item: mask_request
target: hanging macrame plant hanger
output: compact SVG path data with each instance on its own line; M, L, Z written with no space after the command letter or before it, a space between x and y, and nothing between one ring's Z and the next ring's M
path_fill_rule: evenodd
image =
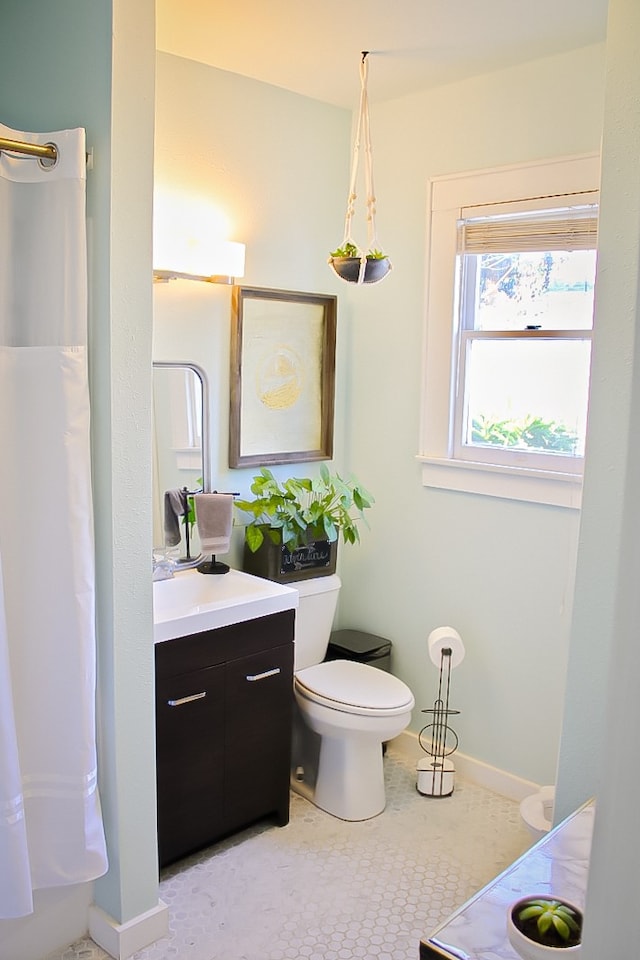
M392 266L388 257L378 249L375 218L376 212L376 202L373 177L373 164L367 86L368 72L367 51L363 51L360 67L361 90L358 121L354 142L350 184L345 221L344 239L341 246L330 254L328 261L338 276L348 282L361 284L380 282L388 273ZM366 200L367 246L365 250L355 244L352 237L352 225L355 209L357 182L361 140L363 144Z

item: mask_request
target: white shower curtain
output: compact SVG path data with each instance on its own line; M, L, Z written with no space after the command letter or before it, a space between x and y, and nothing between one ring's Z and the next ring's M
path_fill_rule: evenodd
M19 917L33 912L33 890L82 882L98 877L108 868L97 787L95 727L95 661L93 521L90 478L89 403L87 372L87 309L84 129L34 135L0 126L1 137L36 143L55 142L59 155L54 167L31 157L0 153L0 918Z

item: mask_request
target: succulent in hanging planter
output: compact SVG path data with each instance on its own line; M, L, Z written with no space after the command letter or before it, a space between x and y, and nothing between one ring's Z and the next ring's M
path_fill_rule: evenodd
M377 249L372 249L361 255L354 243L346 242L342 246L331 252L328 260L337 275L348 282L359 283L374 283L379 281L387 275L392 265L387 255Z
M360 107L352 159L350 188L347 206L343 244L330 254L328 262L339 277L347 282L356 283L375 283L387 276L391 268L391 263L387 255L378 248L375 221L375 196L373 182L373 165L367 87L368 64L366 60L368 53L363 51L360 67L361 88ZM357 198L356 189L361 135L364 139L365 165L367 240L367 250L360 250L352 240L351 227L354 214L354 205Z

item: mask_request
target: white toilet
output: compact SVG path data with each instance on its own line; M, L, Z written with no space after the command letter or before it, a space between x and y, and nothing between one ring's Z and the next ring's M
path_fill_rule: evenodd
M415 701L410 689L399 679L377 668L353 661L339 660L323 662L328 646L341 582L337 575L295 582L299 595L299 605L296 616L294 667L294 691L296 703L292 757L291 787L329 814L350 821L366 820L380 814L385 806L382 744L401 733L410 721Z
M524 798L520 805L520 812L522 819L533 838L537 840L544 836L552 828L553 810L555 795L555 786L541 786L539 791Z

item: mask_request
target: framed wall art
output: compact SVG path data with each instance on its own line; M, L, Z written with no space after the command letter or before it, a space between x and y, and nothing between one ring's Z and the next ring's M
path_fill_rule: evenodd
M258 466L331 459L333 454L333 438L337 301L335 296L242 286L233 289L232 307L229 458L230 467Z

